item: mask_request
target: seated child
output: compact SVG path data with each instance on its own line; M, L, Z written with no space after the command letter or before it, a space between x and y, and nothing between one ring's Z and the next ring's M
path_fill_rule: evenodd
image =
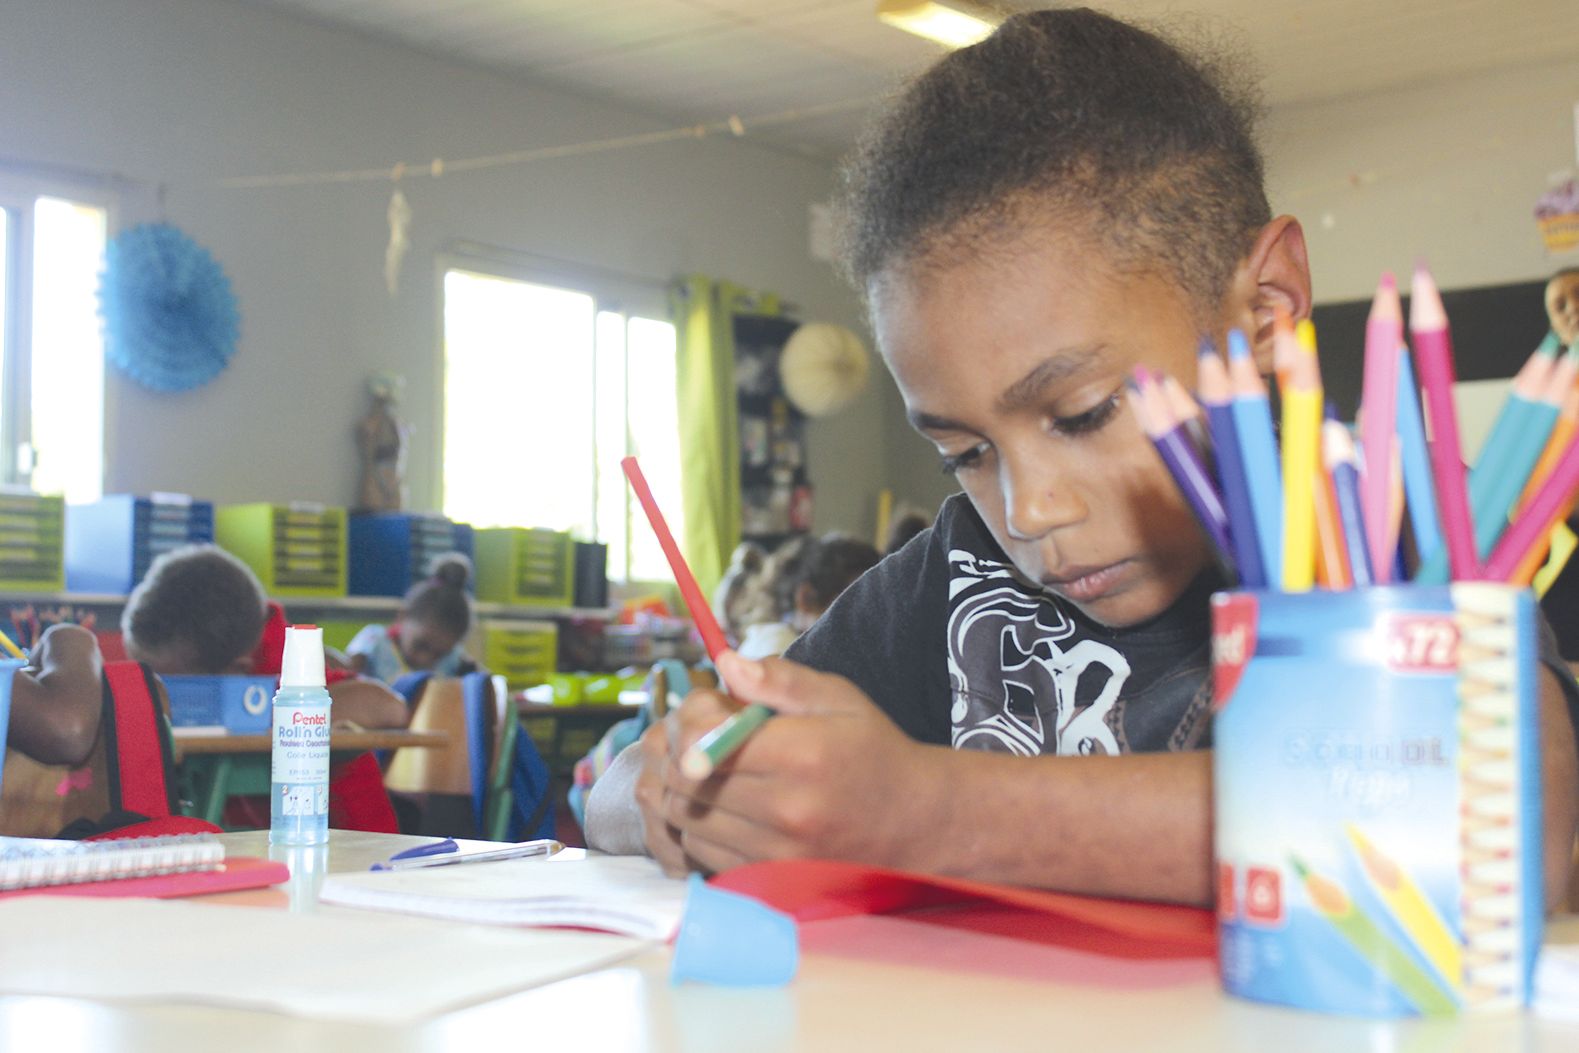
M945 502L935 524L854 584L780 660L721 655L720 674L736 696L779 712L706 780L689 779L677 760L736 705L719 692L700 690L617 758L588 798L588 846L612 852L649 851L672 873L785 857L836 859L1099 895L1205 904L1213 900L1209 595L1221 582L1191 510L1125 403L1129 370L1143 364L1193 385L1199 344L1236 328L1250 336L1261 371L1270 373L1273 313L1308 317L1312 299L1306 245L1297 220L1271 213L1241 75L1091 9L1051 9L1012 16L986 41L948 54L899 96L844 172L844 256L912 425L930 441L965 493ZM1540 688L1547 890L1563 889L1579 813L1579 688L1547 646Z
M749 658L782 654L832 603L842 591L880 560L879 554L872 545L839 533L830 533L821 538L803 536L789 540L769 555L750 542L739 546L717 594L717 607L725 616L725 628L738 643L737 652Z
M360 630L347 647L351 671L391 684L411 671L431 671L438 676L461 676L475 668L463 651L462 641L471 627L472 609L466 586L472 574L471 561L462 553L449 553L435 558L428 577L407 591L395 621L387 627L373 623Z
M121 624L127 654L163 675L278 675L283 655L286 623L283 608L268 599L252 570L226 551L212 545L192 545L157 557L126 603ZM395 819L370 753L331 770L331 826L396 832ZM333 723L371 729L404 728L410 720L406 703L381 682L330 668L326 676Z

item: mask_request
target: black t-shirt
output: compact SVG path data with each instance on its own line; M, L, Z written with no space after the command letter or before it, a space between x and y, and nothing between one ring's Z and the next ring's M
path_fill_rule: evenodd
M945 501L935 523L848 588L816 624L787 650L786 658L851 679L909 736L922 742L1021 754L1093 754L1195 749L1210 746L1210 593L1220 582L1204 575L1165 612L1142 625L1116 630L1096 623L1017 573L963 494ZM1579 731L1579 689L1557 654L1554 637L1543 621L1540 627L1540 658L1563 682L1572 720Z
M966 498L957 495L944 503L935 524L859 579L787 653L786 657L851 679L910 736L924 742L1021 754L1105 754L1199 748L1210 744L1210 630L1208 597L1216 582L1204 577L1163 614L1139 626L1116 630L1097 624L1018 574Z

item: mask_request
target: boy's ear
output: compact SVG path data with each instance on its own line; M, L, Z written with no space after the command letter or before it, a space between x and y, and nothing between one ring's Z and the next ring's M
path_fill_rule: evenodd
M1272 329L1274 308L1280 304L1295 321L1311 316L1312 299L1308 254L1302 227L1294 217L1284 215L1275 218L1261 229L1241 266L1235 290L1235 306L1245 314L1230 323L1242 326L1251 337L1256 361L1264 375L1272 372Z

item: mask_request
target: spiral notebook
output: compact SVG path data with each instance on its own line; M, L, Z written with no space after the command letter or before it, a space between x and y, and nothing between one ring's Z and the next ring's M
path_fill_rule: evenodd
M10 837L0 837L0 892L221 869L225 862L224 846L208 834L84 841Z

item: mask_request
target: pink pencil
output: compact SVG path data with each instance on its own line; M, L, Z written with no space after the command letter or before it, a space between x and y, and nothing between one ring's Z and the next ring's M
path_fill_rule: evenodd
M1385 271L1380 281L1366 325L1360 424L1365 463L1362 483L1361 502L1369 551L1379 555L1373 564L1376 584L1389 583L1393 561L1388 555L1396 547L1391 544L1392 447L1397 401L1397 349L1403 341L1403 324L1399 294L1393 274Z
M1446 315L1435 282L1423 264L1416 267L1413 280L1410 326L1414 339L1414 350L1431 436L1430 457L1452 580L1474 580L1479 573L1453 394L1455 373ZM1390 455L1390 438L1381 445L1385 461Z
M1511 581L1532 547L1543 542L1557 522L1566 513L1568 504L1579 484L1579 439L1573 439L1568 445L1552 471L1498 542L1487 562L1482 577L1487 580Z

